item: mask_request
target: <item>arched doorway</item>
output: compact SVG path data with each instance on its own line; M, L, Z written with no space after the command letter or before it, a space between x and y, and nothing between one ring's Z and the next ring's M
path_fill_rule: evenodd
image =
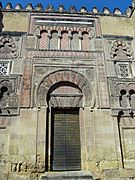
M86 109L93 107L94 99L92 95L92 91L90 82L84 76L77 72L69 70L60 70L51 73L42 78L39 85L37 87L35 99L35 102L38 107L42 108L42 107L47 109L46 114L47 114L46 121L46 146L45 150L46 156L46 170L52 170L56 171L63 170L79 170L83 169L85 161L85 157L83 155L85 152L86 146L86 142L84 141L85 135L85 124L84 119L86 114L84 114Z
M82 101L83 95L80 89L74 84L70 82L64 81L57 83L49 90L48 95L48 102L51 113L49 114L51 115L50 120L50 124L47 129L50 129L49 135L50 133L50 138L49 142L50 150L50 170L81 170L81 155L80 134L79 112L79 109L82 105Z

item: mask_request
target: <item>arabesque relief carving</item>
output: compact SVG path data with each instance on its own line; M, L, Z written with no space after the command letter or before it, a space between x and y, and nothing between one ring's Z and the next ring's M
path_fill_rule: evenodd
M129 43L126 42L122 40L116 40L118 41L114 41L113 46L112 44L110 55L111 59L116 60L129 60L133 58L132 56L133 56L131 48L129 44Z
M9 116L14 114L18 114L19 102L19 97L16 90L17 86L16 88L16 78L12 78L14 79L0 79L0 115L9 115Z
M3 36L0 40L0 58L14 58L18 56L18 52L17 47L12 37L6 36L4 38Z

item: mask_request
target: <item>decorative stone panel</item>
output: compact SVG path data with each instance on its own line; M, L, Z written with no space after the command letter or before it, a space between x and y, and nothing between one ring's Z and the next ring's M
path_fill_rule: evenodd
M0 76L4 75L2 76L7 75L8 75L9 71L9 69L10 63L7 61L8 62L4 61L0 61Z
M18 56L18 52L17 47L12 37L6 36L4 37L0 37L0 58L14 58Z
M130 116L130 113L134 113L135 111L135 81L131 80L126 80L128 81L122 80L120 81L119 79L115 78L111 79L109 79L109 83L110 99L111 107L114 112L114 114L118 114L121 110L123 113L123 115Z
M22 55L24 46L23 45L24 33L20 32L7 32L5 31L0 33L0 59L13 59L20 58Z
M66 57L74 57L80 59L81 57L82 61L84 59L94 60L96 57L96 53L94 52L85 52L71 51L73 52L69 51L60 51L56 50L55 52L55 50L51 51L45 51L39 50L41 51L27 51L26 54L27 52L27 57L30 58L33 56L34 57L47 57L54 58L59 57L57 58Z
M129 44L122 40L118 40L113 42L113 47L112 45L110 55L111 59L118 60L127 60L132 59L132 53L131 49L130 44Z
M115 62L120 61L132 61L133 57L132 41L132 38L124 37L123 38L117 37L117 40L115 36L115 38L113 38L110 36L111 37L107 37L106 44L106 49L107 51L105 52L107 56L107 58L108 60L117 61Z
M19 113L19 86L20 88L19 82L19 78L14 76L15 77L5 77L7 78L0 77L0 115L5 115L9 116L14 115L18 115Z
M30 107L30 103L31 87L31 71L32 61L30 58L29 60L25 59L24 62L24 66L23 77L22 82L21 97L21 107Z
M115 63L116 72L119 78L129 78L133 77L133 72L131 66L132 68L132 64L128 62L117 62L119 63Z
M99 104L100 108L108 108L109 106L109 96L107 84L106 70L105 65L104 58L102 52L98 53L97 52L96 62L96 66L97 70L96 68L97 75L98 91L99 95L98 96L99 100Z
M134 75L134 63L133 46L133 39L132 37L116 36L116 37L109 35L108 36L106 35L104 40L105 50L105 57L107 61L106 60L107 70L107 76L110 77L127 78L132 78Z

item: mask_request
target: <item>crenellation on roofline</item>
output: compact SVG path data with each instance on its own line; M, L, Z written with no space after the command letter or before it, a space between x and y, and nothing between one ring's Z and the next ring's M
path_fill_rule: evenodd
M48 4L47 7L44 8L42 4L40 3L39 3L35 6L32 5L32 3L28 3L24 8L21 4L17 4L13 7L12 3L8 2L4 7L1 2L0 7L1 11L5 12L6 11L25 12L37 12L58 13L77 14L82 14L87 15L91 14L103 16L116 16L130 17L133 12L135 7L133 2L132 1L132 6L129 6L123 13L119 8L115 8L112 13L108 7L104 7L102 11L98 11L100 10L96 7L93 7L90 11L84 6L81 7L80 10L77 10L74 6L70 6L69 9L67 9L63 6L65 5L58 5L60 6L56 9L54 8L52 4Z

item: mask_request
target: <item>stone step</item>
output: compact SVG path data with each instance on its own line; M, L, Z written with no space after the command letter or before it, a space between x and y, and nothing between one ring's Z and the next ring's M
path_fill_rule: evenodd
M77 180L75 179L80 180L87 180L85 179L89 180L93 180L93 177L91 172L85 171L70 171L66 172L56 172L46 173L43 177L42 175L42 180L48 180L46 179L51 180L56 180L54 179L59 180Z

